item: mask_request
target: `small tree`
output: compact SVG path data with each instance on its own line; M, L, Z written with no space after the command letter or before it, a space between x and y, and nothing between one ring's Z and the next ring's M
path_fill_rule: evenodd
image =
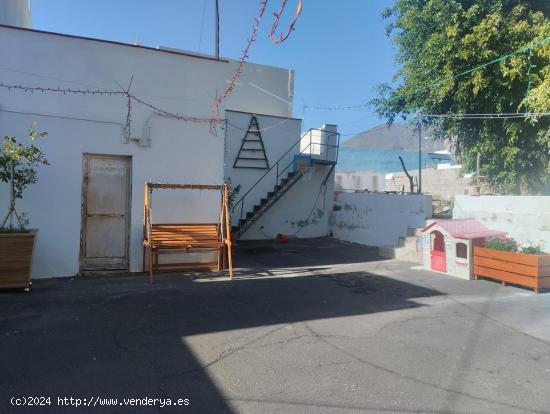
M36 167L41 164L48 165L49 163L40 149L31 143L26 145L18 141L15 136L5 136L2 143L0 157L0 181L10 184L10 204L8 212L0 226L0 231L25 231L26 221L16 210L16 199L22 199L24 190L28 186L37 182L37 172ZM29 127L28 136L31 141L46 136L47 132L39 132L35 130L35 125L33 124ZM14 218L17 220L18 226L14 228Z

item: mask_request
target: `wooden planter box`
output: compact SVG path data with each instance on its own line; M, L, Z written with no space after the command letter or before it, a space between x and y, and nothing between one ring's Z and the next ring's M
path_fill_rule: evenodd
M520 253L502 251L480 247L474 247L474 259L473 266L475 279L482 277L488 278L500 281L505 285L507 283L515 284L535 289L534 290L536 294L541 289L550 288L550 254L544 255L532 255Z
M0 288L24 288L27 292L31 283L31 266L32 258L37 230L32 230L27 233L0 233Z

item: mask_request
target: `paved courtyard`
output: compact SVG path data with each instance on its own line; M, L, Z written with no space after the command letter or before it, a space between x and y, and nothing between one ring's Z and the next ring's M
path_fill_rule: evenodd
M235 261L239 268L233 281L214 275L160 275L152 286L142 274L36 281L30 294L7 290L0 294L0 413L106 412L111 413L336 413L369 412L444 413L550 413L550 296L486 281L465 281L412 268L410 263L382 260L370 249L329 239L295 240L285 245L268 242L239 244ZM10 405L11 397L50 397L51 405L36 407ZM188 399L189 405L167 406L166 400ZM117 398L116 406L98 407L107 399ZM78 402L92 407L73 407Z

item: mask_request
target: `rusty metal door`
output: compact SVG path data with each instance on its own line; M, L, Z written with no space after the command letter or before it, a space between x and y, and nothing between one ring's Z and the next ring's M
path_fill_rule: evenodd
M82 208L83 212L81 240L81 252L80 256L81 270L128 270L128 255L130 212L130 193L131 157L85 154L84 159Z

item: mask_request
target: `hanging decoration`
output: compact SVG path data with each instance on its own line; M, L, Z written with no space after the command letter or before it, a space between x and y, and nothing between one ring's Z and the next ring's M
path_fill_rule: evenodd
M279 35L276 39L275 33L279 24L282 15L286 6L288 0L282 0L281 7L278 12L274 13L275 18L270 32L269 37L273 43L278 44L283 42L290 36L291 32L295 30L295 25L302 11L302 0L299 0L297 7L296 13L288 28L287 32L285 34L281 33Z
M265 169L269 169L269 164L262 138L258 121L254 114L251 118L247 131L243 139L238 153L234 163L233 168Z
M252 45L256 40L259 26L267 7L268 0L261 0L258 14L254 21L250 37L248 39L246 46L243 50L236 69L231 77L229 78L227 86L222 94L214 100L211 111L213 119L217 120L218 122L212 122L210 130L212 134L216 134L215 128L215 124L219 123L220 118L219 109L221 105L234 89L238 80L242 73L244 65L249 56L249 51ZM299 0L296 15L291 23L287 32L285 35L281 34L279 38L275 39L274 34L277 29L279 22L287 3L287 0L282 0L281 6L278 12L274 13L275 19L269 36L275 44L281 43L288 38L291 32L295 30L294 27L302 10L302 0Z

